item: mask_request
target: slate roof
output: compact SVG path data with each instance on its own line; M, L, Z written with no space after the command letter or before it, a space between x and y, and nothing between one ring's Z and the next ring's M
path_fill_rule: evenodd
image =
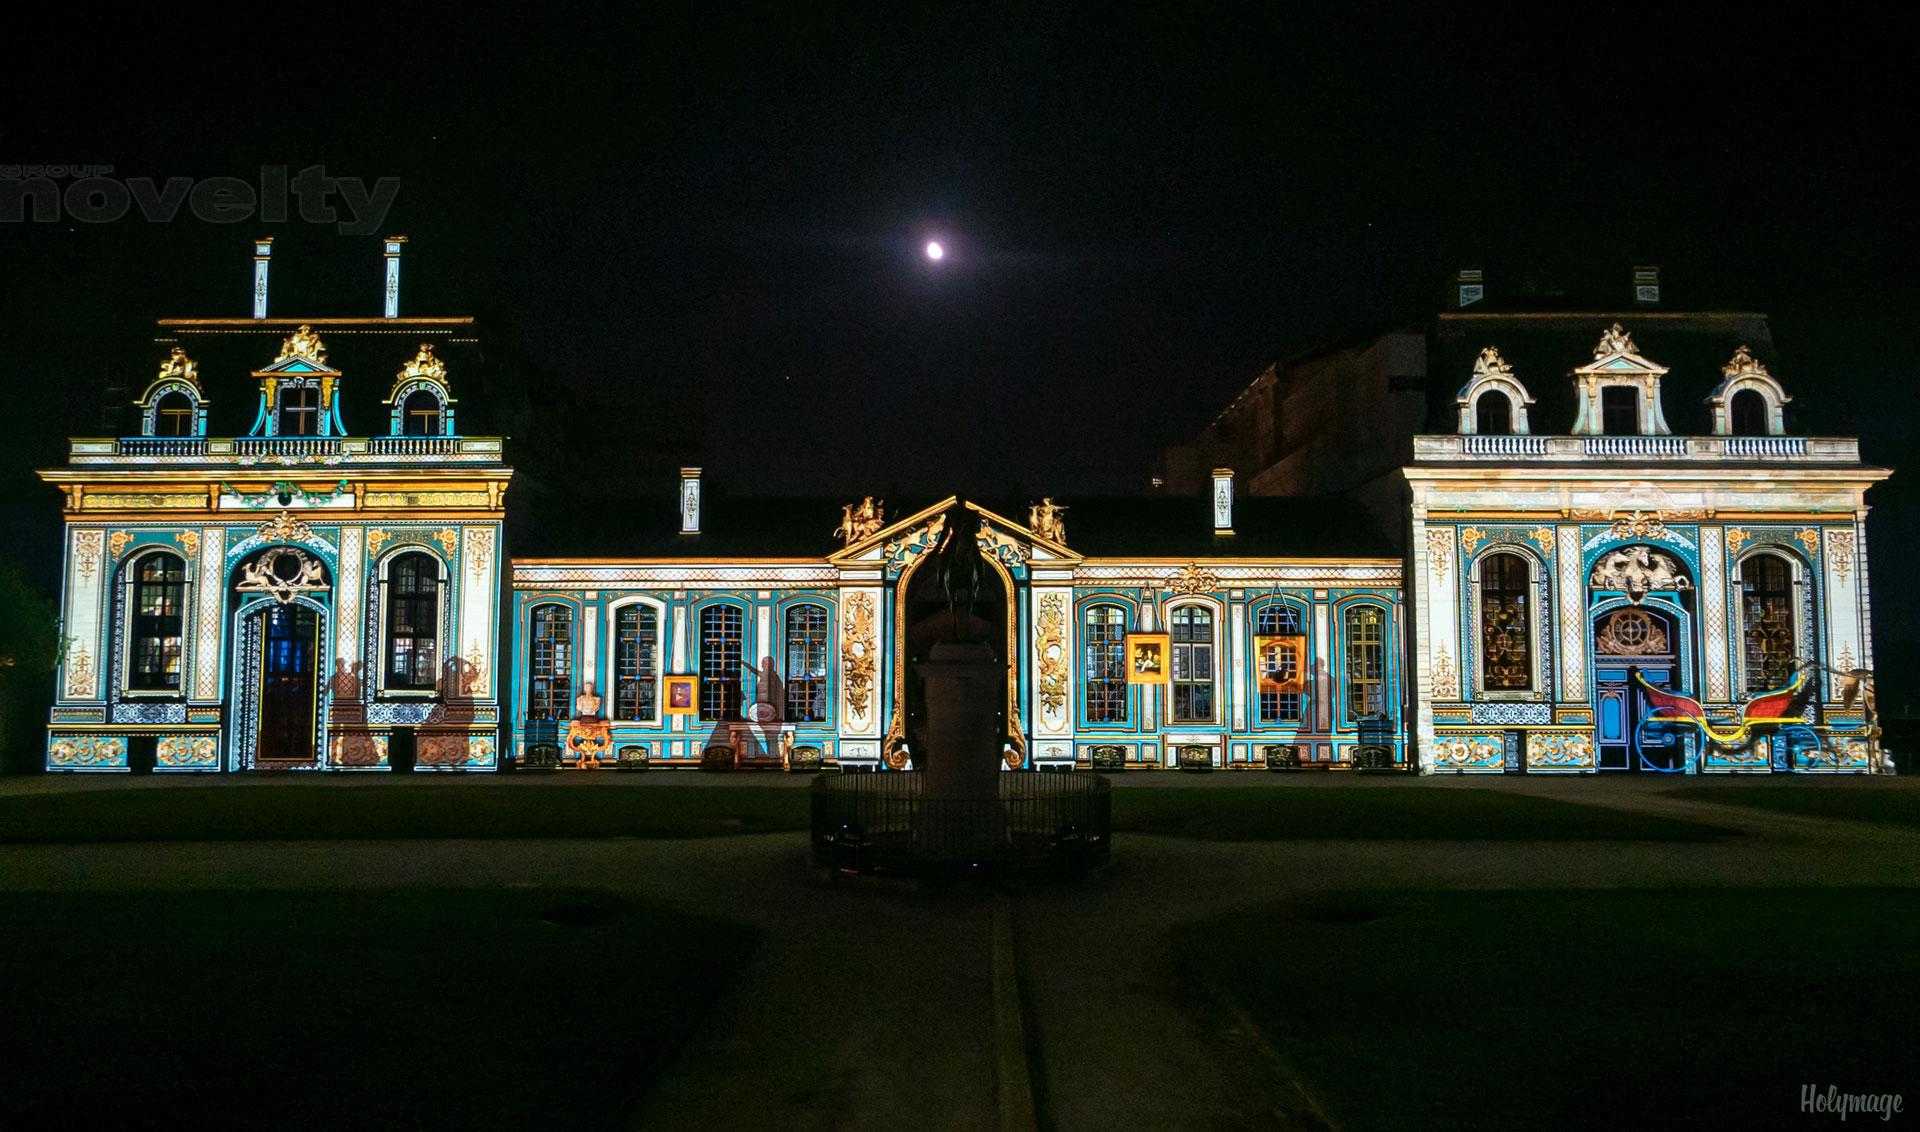
M1575 383L1570 371L1593 360L1593 348L1607 328L1617 321L1630 334L1639 355L1670 370L1661 378L1661 401L1666 421L1674 435L1711 435L1711 410L1704 400L1723 378L1721 370L1739 346L1746 345L1796 399L1786 406L1787 434L1807 434L1800 424L1800 391L1813 383L1779 363L1765 314L1743 312L1674 312L1661 310L1595 311L1586 312L1496 313L1446 312L1435 317L1428 330L1425 431L1437 434L1458 431L1456 395L1471 375L1474 362L1483 346L1496 346L1536 403L1529 407L1530 432L1542 435L1569 435L1577 415Z
M811 497L741 497L707 485L703 493L701 534L679 535L677 501L672 495L573 495L519 480L509 494L508 545L516 558L823 558L843 548L833 535L846 500ZM1087 557L1194 558L1241 556L1325 558L1399 557L1357 504L1341 499L1243 498L1236 501L1234 536L1214 535L1208 498L1184 495L1063 499L1068 548ZM973 499L976 504L1022 525L1027 518L1028 499ZM886 499L886 514L894 521L940 502L931 498Z
M385 436L389 431L389 408L382 403L393 388L395 374L416 355L422 342L433 342L436 356L446 364L458 433L469 436L500 435L488 387L487 357L477 324L471 319L268 319L160 320L147 356L132 364L117 385L126 392L107 424L112 435L138 436L141 417L132 402L143 394L172 345L181 345L197 366L197 375L208 405L208 434L212 437L248 436L260 405L260 382L251 375L272 365L283 342L303 321L310 323L326 347L325 365L342 373L339 389L341 416L349 436Z

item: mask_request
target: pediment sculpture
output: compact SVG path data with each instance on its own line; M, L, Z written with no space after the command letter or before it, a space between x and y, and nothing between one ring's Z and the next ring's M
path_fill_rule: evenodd
M1592 588L1623 592L1637 605L1651 592L1688 590L1692 587L1681 566L1669 555L1642 544L1618 548L1603 555L1595 564L1589 583Z

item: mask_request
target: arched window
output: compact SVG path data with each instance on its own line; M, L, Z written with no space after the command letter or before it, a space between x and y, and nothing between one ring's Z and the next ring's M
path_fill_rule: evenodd
M1476 432L1485 435L1509 435L1512 431L1512 402L1507 395L1496 390L1491 390L1480 395L1475 403L1476 415Z
M1271 603L1258 609L1255 620L1255 633L1260 654L1258 660L1258 714L1261 723L1298 722L1303 719L1305 676L1305 642L1298 608L1283 603Z
M296 385L282 384L277 391L279 404L278 417L278 436L319 436L321 431L320 410L320 390L314 386L304 384Z
M1084 613L1083 646L1085 650L1085 668L1083 678L1086 718L1091 723L1126 723L1128 715L1128 691L1125 658L1126 610L1112 603L1089 606Z
M630 604L617 609L615 629L615 659L614 718L624 720L652 720L657 712L656 672L659 642L659 612L648 604Z
M1641 394L1634 388L1622 386L1608 386L1601 389L1602 430L1605 435L1636 435L1640 433L1638 405Z
M785 719L796 722L824 722L827 716L828 611L821 605L802 604L790 607L786 614Z
M1386 710L1384 629L1386 612L1378 606L1360 604L1348 607L1344 616L1346 641L1345 658L1347 669L1349 719L1356 720L1363 716L1384 714Z
M1792 663L1796 648L1793 603L1792 569L1786 560L1775 554L1758 554L1741 563L1744 651L1744 681L1746 693L1752 695L1784 687L1792 679Z
M1213 671L1214 624L1212 611L1204 606L1186 605L1172 610L1171 624L1172 668L1172 721L1177 722L1210 722L1214 718Z
M415 552L397 556L390 564L387 578L385 687L396 690L431 690L436 687L439 661L440 575L438 560L430 554Z
M132 663L128 675L128 686L131 690L177 692L181 687L185 569L184 561L173 554L155 553L141 558L134 566L131 600L132 620Z
M1763 436L1769 433L1769 407L1764 395L1753 389L1743 389L1733 394L1729 402L1730 432L1736 436Z
M172 391L160 395L154 402L153 417L154 435L160 437L190 437L196 434L196 409L191 398L181 391Z
M1481 559L1479 567L1481 586L1481 680L1483 691L1524 691L1532 689L1530 575L1527 561L1517 554L1495 553Z
M743 615L740 607L727 604L716 604L703 609L700 620L700 718L704 721L736 720L740 718L742 697Z
M401 418L402 436L438 436L444 433L444 407L441 398L430 389L419 389L406 397L402 405Z
M574 613L570 606L550 604L536 607L531 613L532 639L529 679L528 720L551 721L569 718L572 709L573 633Z

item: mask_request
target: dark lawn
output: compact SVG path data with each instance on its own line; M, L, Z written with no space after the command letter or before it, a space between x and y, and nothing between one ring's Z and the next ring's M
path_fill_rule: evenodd
M0 797L0 842L406 838L693 837L806 830L809 792L788 786L492 782L463 779L366 783L260 782L238 785L187 783ZM1362 839L1582 839L1696 841L1722 836L1726 831L1685 821L1496 790L1357 784L1337 789L1131 786L1112 792L1115 830L1217 840Z
M252 892L37 894L0 896L0 965L5 989L0 1041L0 1127L621 1127L650 1083L754 945L752 928L614 900L601 892L551 890L433 890L366 893Z
M1130 787L1112 792L1115 831L1222 840L1266 840L1334 838L1475 840L1578 839L1695 841L1715 838L1727 832L1702 824L1517 793L1481 789L1423 786L1381 786L1357 783L1343 788L1256 788Z
M0 842L261 839L638 837L685 838L807 829L807 792L791 788L740 786L546 784L454 780L339 784L296 781L239 785L174 784L120 790L106 789L0 797Z
M1920 790L1890 783L1840 780L1825 783L1767 784L1719 784L1690 786L1667 791L1670 795L1691 801L1732 804L1812 817L1920 826Z
M1836 1119L1799 1112L1802 1084L1920 1098L1920 1070L1908 1038L1920 999L1920 893L1907 890L1777 890L1344 893L1252 909L1186 927L1176 933L1187 977L1202 988L1224 990L1254 1018L1270 1044L1337 1125L1345 1129L1488 1128L1782 1127Z

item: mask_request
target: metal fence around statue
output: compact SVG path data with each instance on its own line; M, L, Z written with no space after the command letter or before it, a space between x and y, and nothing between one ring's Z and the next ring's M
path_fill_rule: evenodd
M814 855L818 864L848 872L920 872L975 867L1009 870L1055 869L1069 874L1106 861L1111 853L1111 786L1102 777L1069 773L1002 773L996 798L929 798L920 772L829 775L811 786L811 824Z

